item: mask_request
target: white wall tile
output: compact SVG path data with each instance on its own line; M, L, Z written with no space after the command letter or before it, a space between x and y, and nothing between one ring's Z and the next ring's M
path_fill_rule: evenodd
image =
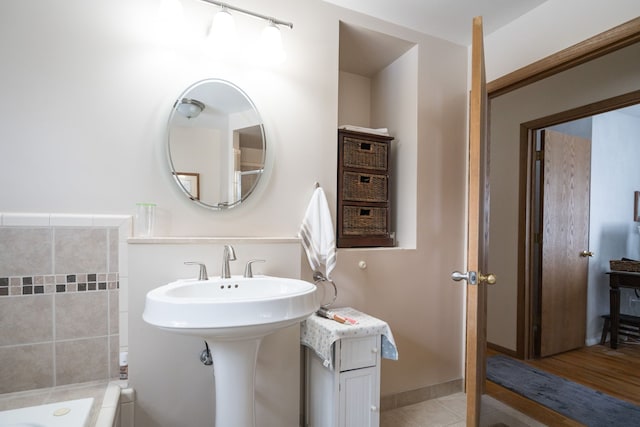
M129 314L128 311L120 311L119 316L119 326L120 348L121 351L128 351L129 340L128 327L128 318Z
M92 218L93 222L93 226L100 227L124 227L124 231L127 233L126 236L129 237L131 230L127 231L127 225L130 224L131 216L127 215L93 215Z
M26 213L3 213L3 226L50 226L50 214Z
M51 226L80 226L91 227L93 224L93 220L91 215L75 214L51 214Z
M68 260L65 273L80 273L78 267L87 256L86 248L92 248L88 252L89 258L96 249L96 241L100 242L97 249L105 253L99 257L107 259L107 237L110 246L117 245L119 266L124 278L124 290L122 301L118 300L113 306L123 305L124 311L114 307L118 322L122 330L122 334L112 329L108 331L115 340L109 351L100 353L100 360L85 368L82 364L68 366L57 363L60 373L53 364L53 350L45 353L51 356L40 358L50 365L47 370L52 378L56 376L63 383L86 380L88 378L107 376L109 369L113 370L113 362L105 361L106 368L102 366L102 358L106 357L115 360L112 356L118 354L120 349L127 351L128 338L127 251L126 241L131 235L131 217L126 215L55 214L43 213L0 213L1 234L0 249L4 241L6 247L4 251L0 251L0 265L11 265L13 270L4 272L4 276L26 275L31 276L48 286L56 286L35 275L51 275L53 258L58 260L61 256ZM81 330L90 330L98 324L102 327L106 321L106 311L103 306L100 310L105 315L89 320L77 315L71 316ZM75 293L75 282L73 293L52 295L61 301L89 298L100 298L109 294L102 292ZM27 384L23 381L16 387L6 391L26 390L31 389L34 383L38 387L54 385L37 382L32 374L26 381L31 381L33 384ZM66 347L62 344L73 342L68 340L57 343L55 339L38 339L52 346L58 351L63 351ZM72 304L64 309L65 314L74 313L85 304ZM39 296L33 295L19 300L29 302L53 297L51 295ZM54 232L59 240L66 243L54 250L52 245ZM42 324L56 325L64 329L63 323L59 317L57 322L53 319L49 319ZM88 272L106 274L106 269L93 266ZM73 339L74 344L96 337L88 337L80 339ZM16 346L2 345L0 351L5 351ZM58 328L58 338L65 336ZM23 256L24 248L28 249L28 256ZM61 276L59 283L65 283L65 277ZM69 245L77 247L69 253ZM111 251L109 256L115 257L117 252ZM103 340L107 331L100 332ZM20 343L20 349L29 347ZM31 317L33 313L29 312L24 314ZM95 304L89 304L92 308L96 308ZM118 230L106 230L107 227Z

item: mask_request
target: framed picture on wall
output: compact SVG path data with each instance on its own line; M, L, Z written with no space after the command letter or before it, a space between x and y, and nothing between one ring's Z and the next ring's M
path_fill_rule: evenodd
M634 194L634 221L639 222L640 222L640 191L635 191Z
M177 172L174 174L184 189L189 193L191 198L195 200L199 200L199 173Z

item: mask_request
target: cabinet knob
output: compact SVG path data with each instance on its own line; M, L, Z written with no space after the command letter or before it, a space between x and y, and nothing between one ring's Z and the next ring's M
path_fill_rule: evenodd
M371 352L375 354L376 353L378 352L378 349L376 348L372 348Z
M378 407L376 405L372 405L371 407L371 411L373 412L377 412L378 411Z

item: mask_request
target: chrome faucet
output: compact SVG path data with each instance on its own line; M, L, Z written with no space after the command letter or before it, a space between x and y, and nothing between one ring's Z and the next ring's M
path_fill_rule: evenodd
M252 264L258 262L263 263L261 262L266 262L266 260L260 259L255 259L248 261L245 267L245 269L243 277L246 278L253 278Z
M198 280L203 281L204 281L208 280L208 276L206 266L204 263L196 262L188 261L190 262L184 262L185 265L197 265L200 267Z
M226 245L224 246L222 266L221 278L230 278L231 276L230 272L229 261L236 261L236 256L235 251L231 245Z

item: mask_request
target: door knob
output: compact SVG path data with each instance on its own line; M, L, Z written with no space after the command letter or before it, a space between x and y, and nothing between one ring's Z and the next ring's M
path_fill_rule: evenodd
M486 283L492 285L496 283L496 275L492 274L485 275L476 273L477 272L471 271L466 273L462 273L458 271L454 271L450 277L455 281L460 281L465 280L471 285L476 285L480 282L481 283Z
M460 281L464 280L468 282L468 284L475 285L477 284L477 273L473 271L465 273L463 273L458 271L454 271L451 276L452 280L456 281Z
M593 257L594 255L594 253L590 251L584 250L580 253L581 258L582 257Z
M480 274L479 278L480 282L485 282L490 285L491 285L495 284L497 280L495 275L493 274L484 275Z

